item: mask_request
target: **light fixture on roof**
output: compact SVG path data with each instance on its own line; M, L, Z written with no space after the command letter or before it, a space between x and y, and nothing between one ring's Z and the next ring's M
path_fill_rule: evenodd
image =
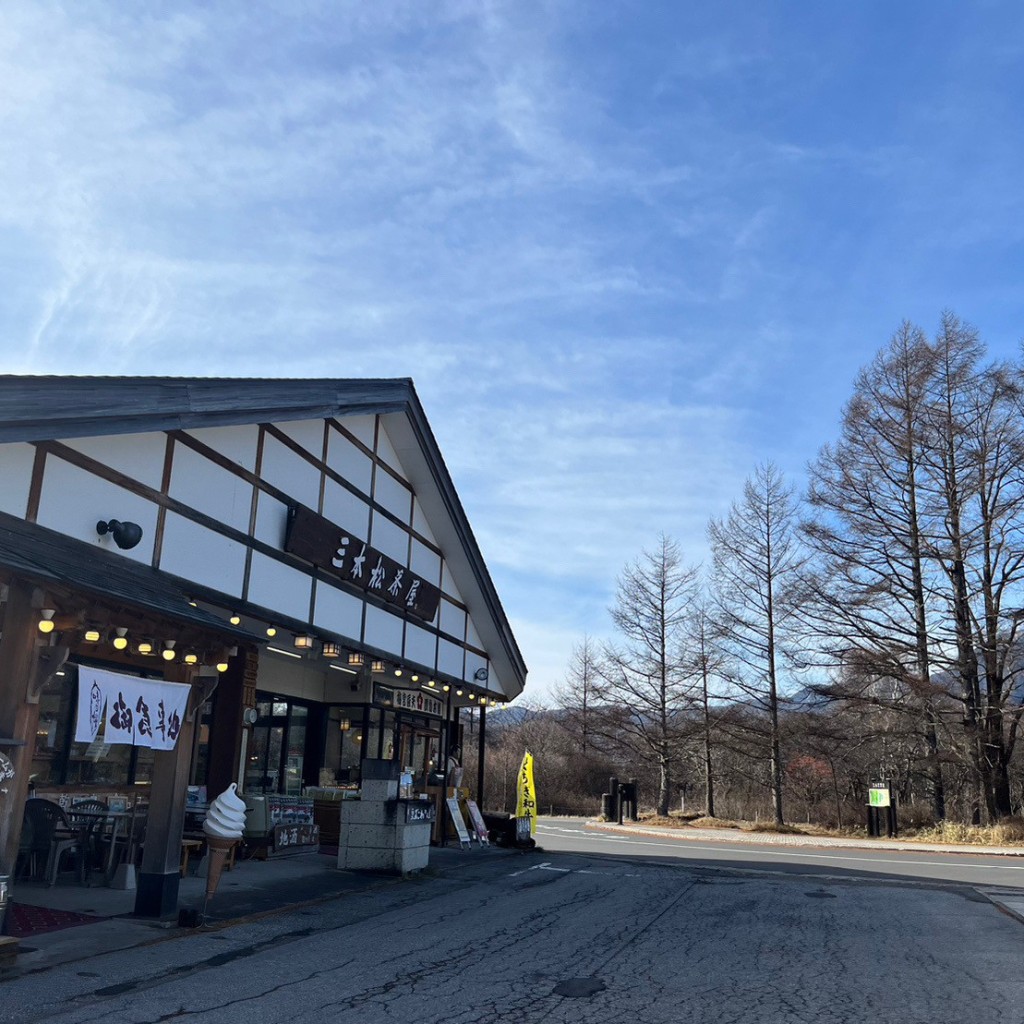
M39 631L45 634L51 633L55 629L55 624L53 620L55 613L55 609L49 608L40 609L40 619L38 623L38 627Z
M463 696L464 692L463 688L459 687L456 691L456 695L460 697Z
M277 630L276 626L272 625L268 625L266 629L266 635L271 638L277 635Z
M118 548L125 550L133 548L139 543L143 535L143 530L138 524L112 519L108 521L99 521L96 526L97 533L102 536L110 534Z
M451 688L449 684L445 683L442 687L443 692L447 693L449 692Z
M339 644L333 641L324 641L322 649L322 653L325 658L335 658L339 657L341 652Z
M483 706L487 704L489 699L485 698L487 697L481 696L479 700L480 705Z
M166 661L172 661L175 659L176 655L175 647L176 641L172 640L165 640L163 649L161 653L162 658Z
M228 670L229 666L228 661L223 658L216 663L216 668L219 673L224 673Z
M129 642L126 635L128 631L126 627L116 627L114 631L114 636L111 643L115 650L122 651L128 647Z
M468 700L472 702L476 700L476 694L474 693L469 693L468 696Z
M386 669L385 661L377 659L371 663L371 671L375 673L384 673Z
M90 625L85 630L83 636L84 641L88 643L96 643L100 641L101 637L101 632L95 625Z
M394 671L394 675L397 677L401 677L403 673L401 668L396 668Z
M427 686L431 688L435 688L436 686L436 682L432 679L428 681Z
M347 660L350 666L359 667L365 664L365 655L361 652L349 652Z
M415 683L419 682L419 678L418 674L413 674L411 677L411 681Z
M186 664L191 665L197 664L198 660L198 654L194 651L190 650L185 654L183 659Z
M229 618L230 624L237 626L241 624L241 616L237 612L233 612Z
M153 641L149 639L141 639L137 645L137 653L144 655L151 655L153 652Z
M300 634L295 636L294 641L295 648L301 650L308 650L312 649L314 642L314 638L308 634Z

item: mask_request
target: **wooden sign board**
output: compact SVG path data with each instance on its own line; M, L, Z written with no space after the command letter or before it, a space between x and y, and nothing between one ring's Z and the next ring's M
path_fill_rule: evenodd
M466 826L459 804L458 797L450 797L446 799L446 804L461 845L471 845L471 838Z
M472 800L467 800L466 804L472 826L476 837L482 845L488 845L488 830L477 804Z

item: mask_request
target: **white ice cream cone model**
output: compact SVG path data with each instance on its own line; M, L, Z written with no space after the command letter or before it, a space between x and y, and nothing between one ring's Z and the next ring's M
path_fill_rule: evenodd
M245 803L238 797L236 784L232 783L209 807L203 826L208 850L208 864L206 894L207 901L214 895L229 854L234 846L242 837L245 825Z

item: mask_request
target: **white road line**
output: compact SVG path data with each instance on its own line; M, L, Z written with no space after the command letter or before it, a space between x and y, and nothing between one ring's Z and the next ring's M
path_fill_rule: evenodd
M907 866L950 867L950 861L915 861L905 860L898 850L899 860L894 860L836 855L825 853L797 853L789 851L767 849L763 846L757 846L755 850L748 851L734 847L721 847L710 845L705 841L700 841L700 846L684 847L689 852L711 851L740 855L783 857L815 860L846 861L854 863L874 863L892 867ZM596 834L586 834L586 840L647 846L666 849L680 850L680 842L659 843L639 838L627 838L613 837ZM971 870L1024 870L1024 864L992 864L978 865L958 862L956 867ZM573 832L576 837L584 838L583 833Z

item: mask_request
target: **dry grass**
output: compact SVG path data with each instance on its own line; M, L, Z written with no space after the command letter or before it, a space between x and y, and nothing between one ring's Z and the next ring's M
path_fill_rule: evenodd
M774 822L756 822L743 825L744 831L758 833L771 833L789 835L805 835L810 834L803 829L795 826L784 824L778 824Z
M1024 845L1024 818L1012 817L990 826L978 826L949 821L941 822L927 828L917 830L913 837L916 841L970 845Z

